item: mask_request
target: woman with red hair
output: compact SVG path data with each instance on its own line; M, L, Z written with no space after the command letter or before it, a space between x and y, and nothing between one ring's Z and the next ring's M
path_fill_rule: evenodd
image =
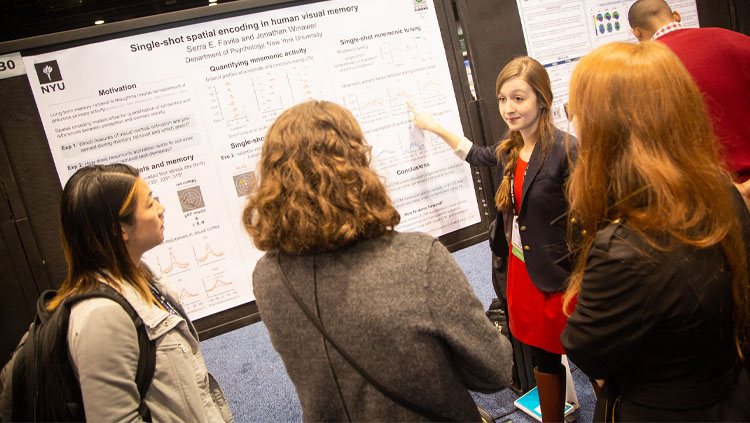
M622 421L750 421L750 384L741 359L748 351L748 250L750 243L750 217L727 172L719 163L715 139L700 92L680 60L665 46L646 41L640 44L612 43L598 48L581 60L573 73L570 88L570 106L580 143L578 163L571 176L568 189L572 215L577 221L582 244L565 299L578 301L560 338L570 359L589 376L604 384L598 399L595 420Z

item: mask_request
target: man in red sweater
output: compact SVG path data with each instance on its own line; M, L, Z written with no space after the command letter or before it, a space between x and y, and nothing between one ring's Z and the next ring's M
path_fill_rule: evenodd
M720 154L729 170L736 174L736 182L749 181L738 185L746 199L750 198L750 37L721 28L686 28L680 24L680 16L677 10L673 12L664 0L638 0L629 8L628 19L633 32L639 41L656 40L668 46L681 60L702 92L719 142Z

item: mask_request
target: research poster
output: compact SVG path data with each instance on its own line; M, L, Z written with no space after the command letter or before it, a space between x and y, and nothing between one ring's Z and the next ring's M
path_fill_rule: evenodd
M573 70L579 59L600 45L615 41L638 42L631 30L627 17L629 8L636 0L517 0L518 7L526 44L528 55L542 63L550 76L554 99L552 109L554 122L560 129L572 132L573 128L569 126L562 107L569 97L569 83ZM690 27L699 27L696 0L666 0L670 7L680 13L683 25Z
M255 249L241 222L243 206L258 177L256 168L266 130L283 109L310 99L330 100L346 107L356 116L372 149L373 166L383 178L402 217L399 231L419 230L438 236L481 222L470 169L442 141L410 126L407 101L432 113L453 132L463 133L433 1L427 0L335 1L278 9L134 35L22 58L62 185L79 167L95 163L125 162L137 167L165 209L165 243L147 253L145 262L174 281L191 318L197 319L252 300L252 271L262 252Z

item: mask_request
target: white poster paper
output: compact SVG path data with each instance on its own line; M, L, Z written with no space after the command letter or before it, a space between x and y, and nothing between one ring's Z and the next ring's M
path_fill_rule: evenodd
M568 125L563 106L569 97L569 83L572 72L579 59L600 45L615 41L628 42L638 42L631 30L627 17L629 9L636 0L516 0L522 24L528 55L543 64L550 76L554 98L552 108L554 122L560 129L572 132L573 128ZM698 27L697 5L694 0L667 0L670 7L681 14L682 24L688 27Z
M257 177L256 168L265 132L282 110L309 99L325 99L348 107L358 119L372 149L373 165L384 179L402 219L399 230L421 230L437 236L481 222L469 166L457 159L443 142L411 127L406 104L407 100L434 114L451 130L463 134L434 6L430 0L324 1L322 2L205 22L104 41L23 58L60 180L64 184L76 169L91 163L125 162L137 167L165 208L165 242L144 257L148 264L171 278L180 287L182 300L193 320L253 300L250 275L261 252L256 250L241 224L241 214L248 193Z

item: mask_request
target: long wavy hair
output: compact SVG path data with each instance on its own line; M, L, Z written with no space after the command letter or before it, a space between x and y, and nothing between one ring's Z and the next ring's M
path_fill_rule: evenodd
M51 310L56 308L62 300L72 294L95 289L103 278L118 290L123 282L130 284L147 300L153 298L147 285L152 273L146 267L132 261L123 238L122 224L132 224L139 194L137 181L139 177L138 170L126 164L84 166L74 173L64 186L60 208L60 220L64 253L68 267L68 274L57 293L47 306Z
M381 179L370 166L371 147L365 144L361 129L353 115L344 107L325 101L310 101L292 107L282 113L269 129L265 137L259 164L260 182L256 192L250 195L243 214L243 222L256 247L264 251L275 249L294 254L333 250L361 239L371 238L392 230L400 222L400 215L393 206Z
M578 123L579 155L567 187L572 217L578 220L582 243L564 300L565 307L580 290L587 254L597 232L619 218L636 231L652 246L662 251L668 251L682 244L702 248L720 245L731 269L735 319L735 334L739 346L747 328L748 286L747 257L729 175L719 162L716 141L700 91L679 59L665 46L651 41L638 44L617 42L601 46L582 59L573 73L570 86L570 105Z
M536 94L538 106L540 107L537 131L541 149L544 156L549 149L553 141L554 128L552 121L551 108L553 97L549 76L543 66L537 61L527 56L514 58L500 72L496 81L496 96L499 97L502 86L509 80L513 78L519 78L529 84ZM503 211L510 209L510 179L514 172L520 151L523 146L523 137L519 131L510 131L508 138L499 143L496 149L496 153L499 163L504 163L503 178L500 186L495 196L495 202L498 210Z

